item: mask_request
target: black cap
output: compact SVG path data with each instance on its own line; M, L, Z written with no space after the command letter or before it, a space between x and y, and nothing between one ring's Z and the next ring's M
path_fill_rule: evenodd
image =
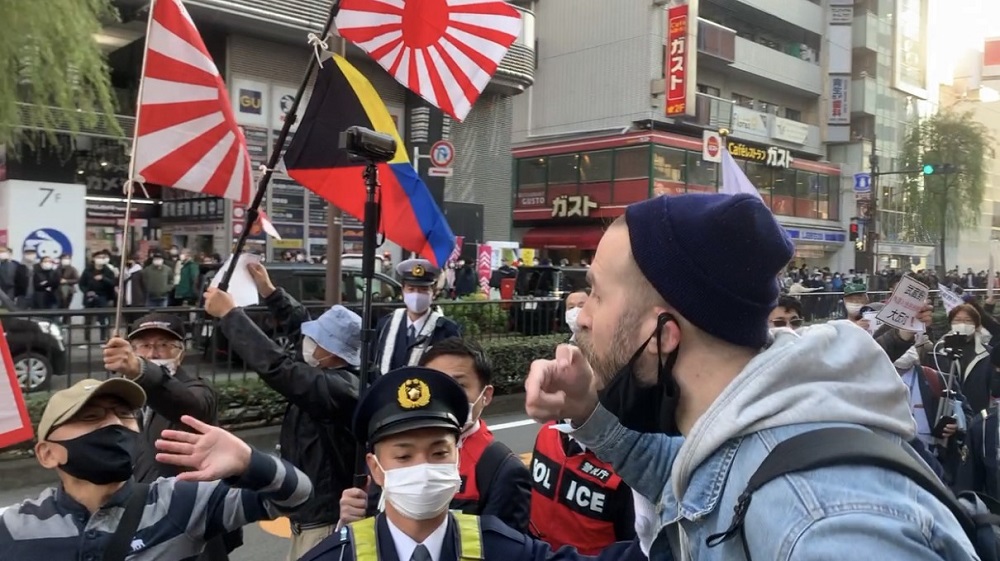
M155 330L162 331L171 334L179 340L183 341L185 337L185 331L183 321L175 315L163 313L152 313L138 319L133 323L131 331L128 336L129 340L143 332Z
M469 413L468 397L462 387L448 375L436 370L420 367L404 367L392 371L378 378L360 399L353 420L353 431L358 441L364 441L371 445L389 436L412 430L427 428L441 428L460 433Z
M440 269L427 260L423 259L410 259L401 262L396 266L396 271L403 283L418 286L430 286L435 284L440 273Z

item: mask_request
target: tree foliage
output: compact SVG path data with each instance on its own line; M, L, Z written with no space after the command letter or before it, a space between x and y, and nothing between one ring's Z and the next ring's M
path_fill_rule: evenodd
M909 130L903 149L902 163L903 169L918 170L925 164L951 164L956 168L954 173L925 176L919 173L906 175L905 188L910 231L926 231L939 240L939 264L944 269L946 265L945 245L948 234L976 226L982 213L981 209L988 175L987 164L994 156L993 137L989 129L977 120L973 112L944 111L922 120Z
M34 135L25 135L26 130L45 131L44 135L55 142L54 129L76 132L103 123L105 128L118 136L122 132L113 116L116 111L107 63L93 35L102 30L102 22L117 21L117 13L109 0L0 0L3 28L0 34L0 81L0 145L12 145L22 138L30 141Z

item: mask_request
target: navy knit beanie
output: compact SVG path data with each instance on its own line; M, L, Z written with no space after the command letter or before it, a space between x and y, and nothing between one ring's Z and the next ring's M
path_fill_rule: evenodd
M736 345L759 349L767 343L768 317L779 297L778 275L794 256L794 246L769 209L756 197L746 194L687 194L674 196L660 196L627 206L625 215L633 256L641 272L661 296L687 320L710 335Z

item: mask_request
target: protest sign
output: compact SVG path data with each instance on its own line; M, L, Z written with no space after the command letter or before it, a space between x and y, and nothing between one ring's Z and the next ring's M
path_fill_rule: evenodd
M885 305L878 314L876 318L893 327L914 332L924 332L925 325L916 318L925 303L930 290L927 286L907 275L902 277Z
M950 313L953 308L964 303L963 298L943 285L939 283L938 288L942 303L945 309L946 314Z
M10 351L4 334L0 331L0 354L2 354L2 366L6 375L0 382L0 449L32 439L33 435L33 430L24 399L13 363Z

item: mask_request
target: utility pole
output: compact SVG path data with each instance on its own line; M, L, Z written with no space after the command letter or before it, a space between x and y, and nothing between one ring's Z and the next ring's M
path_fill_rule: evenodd
M328 202L327 206L326 227L326 255L325 303L328 308L341 302L341 291L343 236L342 225L343 221L341 209ZM341 37L339 40L340 44L340 55L346 58L346 40Z
M873 283L877 272L878 259L876 245L879 239L878 226L879 178L879 158L876 151L876 138L873 134L871 153L869 157L871 190L871 196L868 207L868 222L865 233L866 245L867 268L869 272L869 283Z

